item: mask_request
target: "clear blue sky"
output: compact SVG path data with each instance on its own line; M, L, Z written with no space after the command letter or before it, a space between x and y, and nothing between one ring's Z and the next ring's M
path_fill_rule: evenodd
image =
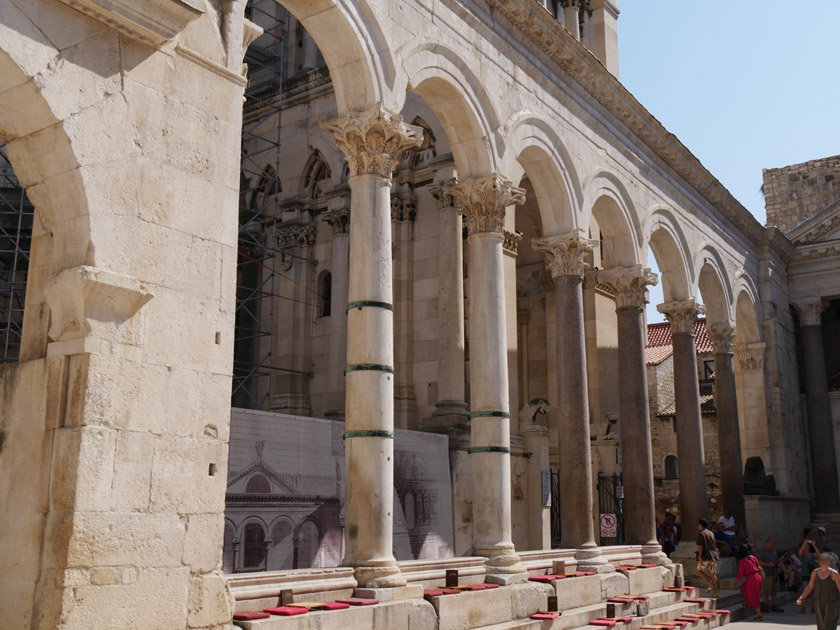
M674 133L759 221L765 221L763 200L759 192L762 181L761 170L840 154L840 0L813 0L809 2L770 0L620 0L619 37L621 81L670 132ZM654 306L648 309L649 321L662 321ZM652 291L652 304L662 301L661 291Z

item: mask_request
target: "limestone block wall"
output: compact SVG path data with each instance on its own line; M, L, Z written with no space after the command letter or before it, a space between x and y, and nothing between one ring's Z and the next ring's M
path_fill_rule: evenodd
M763 187L768 225L774 225L786 232L840 198L840 156L834 156L778 168L763 170Z
M798 550L802 542L803 531L810 521L810 501L807 495L784 497L746 496L745 501L747 528L751 541L758 545L768 537L776 538L778 550Z

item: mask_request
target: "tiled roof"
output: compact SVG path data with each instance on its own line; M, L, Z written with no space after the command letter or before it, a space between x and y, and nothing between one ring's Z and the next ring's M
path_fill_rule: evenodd
M649 324L647 328L646 359L646 365L657 365L669 357L673 352L670 322ZM698 354L705 354L714 352L711 340L706 331L706 318L698 318L695 324L695 346Z
M700 394L700 401L701 413L704 415L709 414L711 415L716 414L716 406L715 406L713 394ZM676 416L676 409L675 404L671 404L671 405L661 410L657 415L658 417L671 416Z

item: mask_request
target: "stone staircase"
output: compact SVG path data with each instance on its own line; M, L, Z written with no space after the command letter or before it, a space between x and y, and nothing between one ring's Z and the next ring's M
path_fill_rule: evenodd
M662 590L674 582L673 568L636 568L616 573L570 577L547 583L529 581L525 584L445 595L428 595L423 599L408 599L327 612L312 611L295 617L272 617L267 619L234 622L246 630L502 630L512 629L535 630L598 630L591 622L606 617L608 604L615 606L615 617L626 617L626 621L619 622L613 627L617 630L639 630L646 626L676 620L681 617L715 610L715 601L699 598L697 590ZM692 619L685 627L689 630L704 630L725 624L731 619L729 614ZM530 615L546 609L549 596L556 596L562 615L552 620L532 620ZM639 597L647 601L648 609L646 616L637 617L637 602L621 596ZM666 626L659 626L657 630L665 630Z

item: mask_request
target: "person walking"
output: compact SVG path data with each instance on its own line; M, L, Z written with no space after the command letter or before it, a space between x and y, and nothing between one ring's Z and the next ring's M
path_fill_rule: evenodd
M741 583L740 587L741 593L749 607L755 609L757 616L757 621L763 621L761 605L761 596L763 581L761 574L761 567L758 560L750 554L746 547L743 546L738 549L737 556L739 560L739 568L736 581Z
M775 549L776 544L774 538L767 538L764 547L754 555L764 569L763 590L763 599L762 612L784 612L781 608L777 606L777 596L779 589L779 560L778 555Z
M809 583L797 602L801 607L806 599L813 591L818 630L836 630L840 613L840 574L830 566L831 559L829 553L821 553L818 558L819 567L813 571Z
M713 593L714 598L718 597L719 584L717 572L717 563L720 557L718 547L713 533L709 528L709 524L708 520L701 518L698 522L699 533L696 542L698 546L698 562L697 569L700 576L708 586L706 593Z
M801 561L801 575L803 583L807 586L813 573L818 567L817 558L819 554L814 539L814 535L812 532L806 534L805 540L801 546L798 554ZM805 603L809 597L801 597L802 601L800 605L800 614L805 614L806 610ZM810 595L811 613L815 612L814 598L813 593Z

